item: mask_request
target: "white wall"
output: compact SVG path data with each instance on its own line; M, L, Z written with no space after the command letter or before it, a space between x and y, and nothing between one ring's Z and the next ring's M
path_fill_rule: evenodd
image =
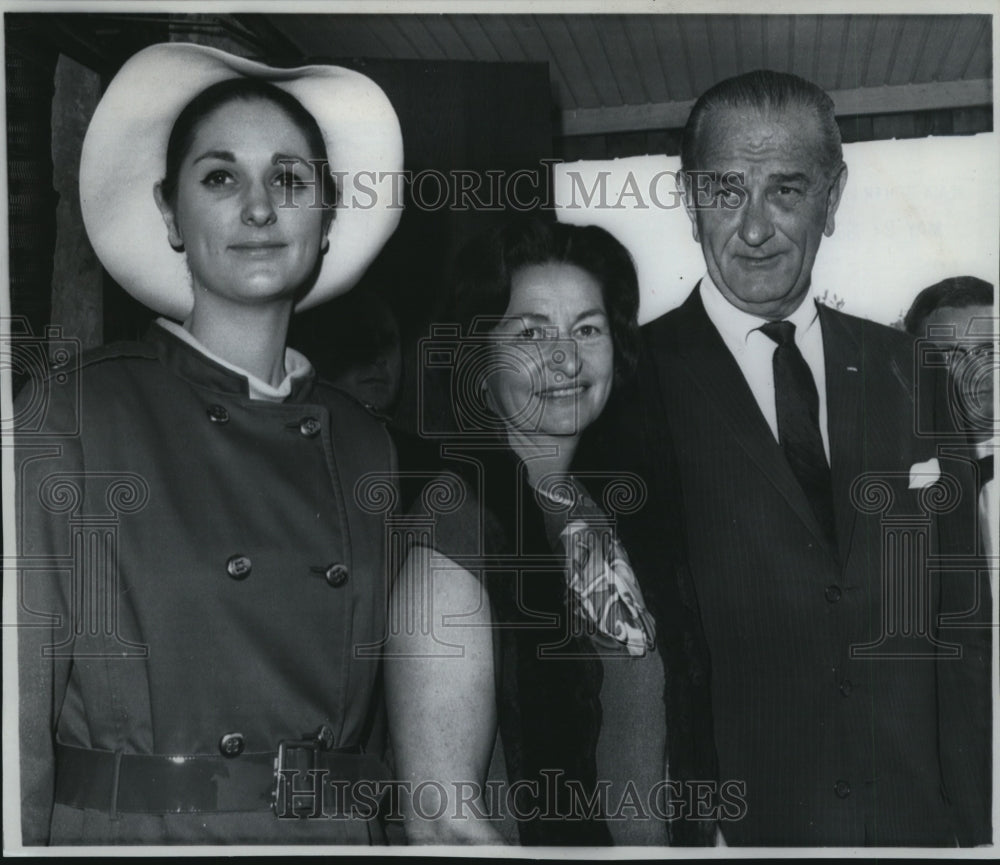
M898 321L920 289L948 276L969 274L997 283L1000 236L1000 156L996 132L973 136L866 142L844 145L844 157L850 172L834 235L823 240L812 275L817 293L835 303L843 301L842 310L888 324ZM636 262L642 298L639 320L645 322L681 303L705 271L700 249L692 238L689 221L675 194L672 177L656 175L679 170L679 157L646 156L609 161L583 161L556 166L555 191L559 220L576 224L597 224L611 231L631 252ZM586 195L598 181L604 171L604 202L598 192L586 207Z

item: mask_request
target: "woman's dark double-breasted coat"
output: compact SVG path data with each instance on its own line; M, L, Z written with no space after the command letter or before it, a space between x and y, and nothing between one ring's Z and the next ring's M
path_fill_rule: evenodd
M365 746L378 752L379 644L384 634L388 576L384 560L384 516L357 499L360 477L394 469L393 450L383 424L337 390L306 377L282 403L250 399L245 378L215 363L156 324L143 342L115 345L84 356L80 363L24 390L18 399L18 466L20 769L24 843L367 843L372 826L360 819L279 819L270 811L137 814L54 805L55 742L111 752L168 755L219 755L221 751L274 752L280 741L329 726L335 747Z

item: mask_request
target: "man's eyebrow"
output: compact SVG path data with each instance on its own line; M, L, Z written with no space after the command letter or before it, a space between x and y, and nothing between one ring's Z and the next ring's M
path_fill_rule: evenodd
M770 180L774 182L785 183L792 182L807 183L811 183L813 179L811 176L802 172L795 172L791 173L780 173L771 175Z
M195 164L206 159L216 159L229 162L236 162L235 156L231 151L221 150L209 150L198 157L192 162Z

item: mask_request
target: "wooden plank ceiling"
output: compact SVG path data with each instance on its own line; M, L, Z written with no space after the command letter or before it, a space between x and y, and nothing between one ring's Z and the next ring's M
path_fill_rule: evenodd
M792 72L814 81L833 94L840 115L912 111L991 104L992 55L991 22L988 15L865 15L391 14L351 15L268 15L269 22L304 54L317 58L363 58L547 63L561 135L680 127L697 95L719 79L762 66Z

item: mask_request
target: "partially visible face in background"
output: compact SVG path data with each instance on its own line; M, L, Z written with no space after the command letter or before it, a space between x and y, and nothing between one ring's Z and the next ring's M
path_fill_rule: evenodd
M402 377L402 353L399 329L391 310L380 304L373 308L370 321L366 322L366 337L370 342L357 348L352 357L346 358L331 373L332 382L381 414L391 415L399 395Z
M957 399L962 418L973 431L992 432L996 416L994 402L994 377L997 358L995 343L995 315L992 307L985 305L972 305L964 307L939 307L928 316L924 324L926 336L948 352L952 394Z

